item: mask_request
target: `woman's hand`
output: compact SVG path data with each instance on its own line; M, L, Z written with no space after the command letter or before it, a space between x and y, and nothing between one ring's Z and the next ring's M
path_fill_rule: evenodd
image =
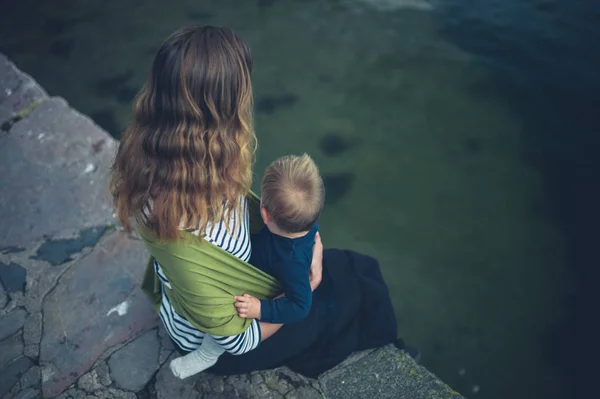
M313 252L312 261L309 273L309 280L312 291L313 291L320 285L322 278L322 273L323 265L322 267L323 253L323 245L318 231L315 236L315 242L313 248Z
M261 313L261 304L259 299L248 294L244 294L243 296L236 296L234 297L236 301L235 306L237 310L239 317L243 318L247 318L260 319Z

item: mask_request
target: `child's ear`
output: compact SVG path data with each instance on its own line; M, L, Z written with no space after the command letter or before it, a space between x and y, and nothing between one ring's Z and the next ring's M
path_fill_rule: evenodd
M268 213L267 209L261 206L260 211L262 219L265 224L269 223L270 218L270 214Z

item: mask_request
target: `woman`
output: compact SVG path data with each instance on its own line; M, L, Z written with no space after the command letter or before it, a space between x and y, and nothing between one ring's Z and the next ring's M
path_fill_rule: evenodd
M323 279L322 287L315 291L310 315L301 322L282 327L256 321L240 321L235 312L233 296L255 289L258 296L271 297L276 293L276 282L269 276L264 276L245 263L250 257L250 215L252 166L256 144L252 118L251 56L249 48L229 29L211 27L186 27L177 31L164 42L155 58L150 78L136 99L133 122L123 135L111 176L111 188L119 218L127 230L135 228L140 231L152 256L148 271L158 287L157 305L161 319L174 342L184 351L194 351L215 342L236 358L223 357L215 369L223 373L234 373L288 364L307 374L315 374L340 361L353 350L382 345L395 340L395 321L388 294L375 261L350 252L334 251L325 257L326 273L322 274L322 245L316 241L311 272L311 286L315 289ZM274 334L273 345L257 345ZM206 364L194 367L187 363L187 372L201 370ZM271 354L266 364L262 355ZM377 292L369 298L364 293Z

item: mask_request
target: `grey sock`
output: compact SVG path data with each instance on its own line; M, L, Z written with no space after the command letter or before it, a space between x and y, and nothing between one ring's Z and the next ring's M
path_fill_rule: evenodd
M186 355L172 360L169 366L173 374L180 379L184 379L207 369L214 365L217 361L220 355L224 353L225 351L214 339L211 335L206 334L200 347Z

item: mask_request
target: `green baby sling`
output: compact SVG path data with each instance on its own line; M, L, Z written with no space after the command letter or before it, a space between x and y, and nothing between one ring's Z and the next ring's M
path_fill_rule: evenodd
M200 242L197 236L191 233L183 232L180 241L158 242L147 228L141 226L138 230L150 254L142 282L142 289L149 298L157 311L160 309L162 297L161 283L154 269L154 260L158 261L172 288L165 287L164 291L176 312L187 319L194 327L203 332L220 336L232 336L244 332L249 326L252 320L238 317L235 305L234 296L246 293L261 299L273 298L281 292L280 284L271 276L213 244L206 241ZM251 233L255 233L265 225L260 216L260 200L256 194L250 191L247 197L250 219Z

